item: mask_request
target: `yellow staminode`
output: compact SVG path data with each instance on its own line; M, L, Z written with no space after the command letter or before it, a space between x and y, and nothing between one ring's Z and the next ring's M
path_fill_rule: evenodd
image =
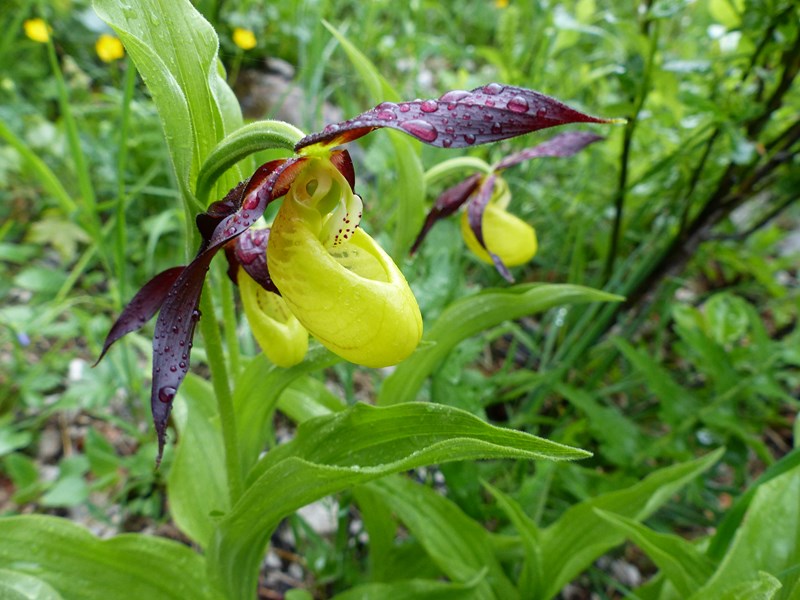
M125 53L124 48L121 42L117 37L107 34L102 34L97 40L95 46L96 53L103 62L110 63L123 57Z
M315 158L295 180L272 225L267 254L269 272L291 311L313 336L334 353L351 362L370 367L383 367L399 363L414 351L422 336L422 320L416 300L400 270L375 241L358 226L361 215L361 202L339 171L325 158Z
M49 41L52 30L42 18L35 18L24 21L23 26L26 36L33 41L40 43L46 43Z
M238 47L244 50L249 50L253 48L257 45L257 41L254 32L248 29L238 27L233 30L233 41Z

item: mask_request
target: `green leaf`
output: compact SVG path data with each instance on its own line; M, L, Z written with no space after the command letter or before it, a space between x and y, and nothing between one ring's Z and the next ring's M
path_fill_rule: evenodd
M0 568L35 577L45 582L65 598L78 598L85 600L129 599L156 598L160 600L208 599L212 598L203 570L203 559L186 546L167 539L140 535L126 534L106 540L96 538L82 528L64 519L38 515L27 515L0 519Z
M397 367L394 372L383 383L377 401L378 405L390 405L414 401L426 378L436 369L455 346L462 341L485 330L507 321L546 310L555 306L600 301L620 301L622 297L580 286L570 285L524 284L502 289L489 289L452 303L423 337L423 342L412 355Z
M335 595L332 600L383 600L387 599L398 600L470 600L480 598L477 592L478 579L465 583L447 583L435 580L419 579L408 579L392 583L371 583L358 585L343 593Z
M327 495L389 474L433 463L484 458L513 458L566 460L584 457L589 453L517 431L494 427L463 411L439 405L414 403L382 408L358 404L342 412L309 420L299 426L295 439L270 451L251 472L246 493L220 523L208 551L210 574L214 582L228 598L250 598L255 589L257 569L267 541L280 520L302 506Z
M675 381L671 372L644 351L635 348L626 341L620 338L614 338L613 341L618 349L637 371L644 377L646 385L659 401L661 418L668 423L673 424L681 423L687 414L695 414L700 404L690 391Z
M435 564L453 581L463 583L480 578L475 595L481 598L513 599L519 597L519 593L504 573L502 567L493 553L488 533L480 523L470 518L453 502L427 487L401 477L388 477L380 481L371 483L367 487L381 495L384 501L422 545ZM483 571L486 577L479 578Z
M177 526L202 548L206 547L213 533L214 524L210 514L217 512L226 512L230 509L227 481L225 475L225 462L222 436L214 393L211 384L189 373L174 404L173 415L179 434L173 463L168 480L168 492L171 514Z
M639 483L626 489L602 495L580 503L567 510L554 524L543 530L541 536L542 572L548 574L548 584L543 598L553 598L563 587L601 555L624 540L624 536L614 527L596 515L594 511L598 509L640 521L648 517L689 481L711 467L722 455L725 449L721 448L698 459L665 468L651 474Z
M515 500L490 484L484 481L484 485L495 498L500 507L514 526L520 536L525 555L524 561L517 586L522 598L539 598L544 579L541 569L542 565L540 551L541 547L539 527L535 523Z
M157 107L176 174L185 200L189 201L194 182L204 159L224 136L242 126L242 117L232 92L222 77L218 61L218 38L213 28L187 0L130 0L124 3L113 0L94 0L94 9L119 35L149 90ZM220 183L221 196L243 177L235 170Z
M734 504L727 512L717 528L716 533L712 539L707 554L714 559L721 559L726 552L733 540L757 491L761 485L785 473L800 467L800 448L796 448L777 462L772 465L751 485L747 491L736 500ZM795 436L796 441L800 436Z
M17 572L4 569L0 569L0 597L4 600L62 600L63 597L54 589L44 581L36 577L22 573Z
M627 536L645 552L673 585L681 597L687 598L707 581L714 571L715 564L690 543L677 535L657 533L632 519L597 509L595 513L617 528Z
M800 496L800 466L795 468L758 486L748 509L725 556L708 584L697 593L694 599L720 597L729 587L755 579L759 572L769 572L791 588L796 584L800 574L800 513L797 500Z
M332 366L342 360L323 347L311 348L303 362L288 369L279 368L269 364L265 356L260 354L244 367L236 383L233 400L237 416L237 427L239 435L240 455L245 473L253 465L264 448L271 430L270 416L273 412L284 390L297 379L305 375Z

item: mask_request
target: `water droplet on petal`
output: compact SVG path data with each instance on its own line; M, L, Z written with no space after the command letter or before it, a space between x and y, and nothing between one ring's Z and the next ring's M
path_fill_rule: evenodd
M453 127L449 127L449 126L445 128L445 133L449 135L453 135L455 133L455 129Z
M422 102L419 109L423 112L428 113L437 112L439 105L435 100L427 100Z
M483 87L483 92L489 95L498 95L504 90L504 86L498 83L492 83Z
M507 108L511 111L517 113L523 113L527 112L529 108L529 104L527 100L523 97L519 96L515 96L509 100L507 104Z
M258 199L257 195L253 194L248 196L245 200L242 207L246 210L254 210L258 205Z
M406 113L409 112L410 108L411 107L407 104L400 104L399 107L400 112Z
M225 232L226 235L231 236L235 235L237 231L237 228L233 226L230 226Z
M395 113L391 110L386 109L382 109L376 113L376 117L381 120L392 120L396 119Z
M389 110L397 108L397 104L392 102L387 101L380 103L376 108L376 109L381 110Z
M438 131L433 125L423 120L416 119L406 122L400 124L402 128L412 135L426 142L433 142L438 136Z
M169 367L170 372L174 372L173 373L177 371L177 367L174 365L173 365Z
M448 138L442 140L442 145L444 148L448 148L451 147L453 140Z
M470 92L462 90L452 90L442 95L438 100L445 102L458 102L466 97L471 95Z
M467 144L471 145L475 143L476 139L475 135L471 134L464 134L464 139Z
M503 129L503 128L499 122L495 122L492 126L490 131L494 134L498 134L502 133Z
M545 107L540 107L542 108L538 108L536 112L536 116L540 118L544 118L546 116L547 112L547 108Z
M202 315L201 311L197 309L196 309L192 311L191 318L194 321L199 321Z
M176 389L171 386L165 386L160 388L158 392L158 398L161 402L166 403L171 402L174 398L176 393Z
M491 99L486 99L484 103L486 107L494 107L495 105L495 101Z

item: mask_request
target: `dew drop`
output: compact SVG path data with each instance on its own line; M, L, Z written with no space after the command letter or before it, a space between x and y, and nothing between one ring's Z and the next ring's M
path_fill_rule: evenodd
M445 133L449 135L453 135L455 133L455 129L453 127L449 127L449 126L445 128Z
M410 108L411 107L407 104L400 104L399 107L400 112L405 113L409 112Z
M471 145L475 143L476 139L475 135L471 134L464 134L464 139L467 144Z
M427 100L422 102L420 106L420 111L427 113L432 113L437 111L439 104L434 100Z
M453 111L458 105L454 102L452 102L447 105L447 110L449 111Z
M523 113L527 112L529 108L529 104L527 100L520 96L515 96L509 100L507 104L507 108L511 111L517 113Z
M451 147L453 140L448 138L446 138L442 140L442 145L444 148L448 148Z
M235 235L237 231L237 228L232 226L227 229L225 233L229 236Z
M492 115L485 113L483 116L483 120L487 122L491 121L492 119Z
M177 334L179 331L179 327L177 326L173 326L172 329L171 328L173 334Z
M171 386L165 386L160 388L158 392L158 399L163 403L167 403L171 402L174 398L176 393L176 389Z
M402 128L412 135L426 142L433 142L438 136L438 130L431 124L422 120L415 119L401 124Z
M380 103L376 108L376 109L381 110L389 110L397 108L397 104L392 102L387 101Z
M177 367L174 365L173 365L169 367L170 372L174 372L173 373L177 371Z
M495 101L491 99L486 99L484 103L486 107L494 107L495 105Z
M544 118L547 114L547 108L545 107L539 107L536 112L536 116L540 118Z
M191 318L194 321L199 321L202 315L201 311L197 309L196 309L192 311Z
M332 133L338 130L338 125L334 124L329 124L323 129L323 133Z
M258 203L258 199L256 195L249 195L246 199L243 204L243 208L246 210L253 210L257 207Z
M381 120L387 121L397 119L395 114L392 110L386 109L382 109L384 110L380 110L376 113L376 117Z
M492 83L483 87L483 92L489 95L498 95L504 90L504 86L498 83Z
M440 97L439 100L445 102L457 102L461 100L470 95L470 92L462 90L454 90L447 92Z
M179 364L179 365L181 369L185 369L187 365L186 364L185 362L181 361Z

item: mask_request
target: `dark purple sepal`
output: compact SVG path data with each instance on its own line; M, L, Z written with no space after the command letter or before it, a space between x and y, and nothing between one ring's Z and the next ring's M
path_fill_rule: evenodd
M196 324L200 317L198 306L206 274L211 261L219 250L250 227L263 213L268 204L286 193L305 161L302 157L273 161L259 167L246 184L240 208L234 213L220 221L210 238L207 245L183 271L174 283L163 302L156 325L153 343L153 371L151 397L151 407L159 445L157 461L159 465L163 452L167 424L174 398L188 370L193 337Z
M485 178L477 192L473 194L472 199L467 207L467 214L469 225L479 244L484 248L491 258L497 271L509 282L513 283L514 279L510 272L499 256L489 250L483 238L482 223L484 213L493 195L497 175L492 174Z
M113 325L106 338L100 355L93 366L97 365L107 352L112 344L127 334L142 328L156 313L161 307L170 289L185 267L177 265L158 274L145 284L137 293L124 309Z
M270 228L246 231L235 240L233 252L237 265L242 267L248 275L266 290L275 293L279 293L277 288L270 276L266 256Z
M449 216L456 212L471 196L478 187L483 176L482 174L475 174L446 190L438 197L434 205L428 214L421 230L413 244L410 251L411 256L415 253L433 226L441 219Z
M547 128L576 122L609 123L613 121L584 114L553 98L528 89L492 83L469 91L452 90L439 98L398 103L385 102L349 120L327 126L324 130L301 139L295 146L296 151L312 145L331 147L352 141L378 128L387 127L402 131L429 145L446 148L460 148L498 141Z
M247 182L243 181L230 191L223 200L215 201L209 205L206 212L198 214L195 219L197 227L202 237L203 241L199 252L202 252L207 246L218 224L225 218L236 212L241 206L243 194Z
M538 145L507 156L493 166L493 170L498 171L535 158L552 157L570 157L592 143L605 139L604 137L590 132L580 131L561 133Z

